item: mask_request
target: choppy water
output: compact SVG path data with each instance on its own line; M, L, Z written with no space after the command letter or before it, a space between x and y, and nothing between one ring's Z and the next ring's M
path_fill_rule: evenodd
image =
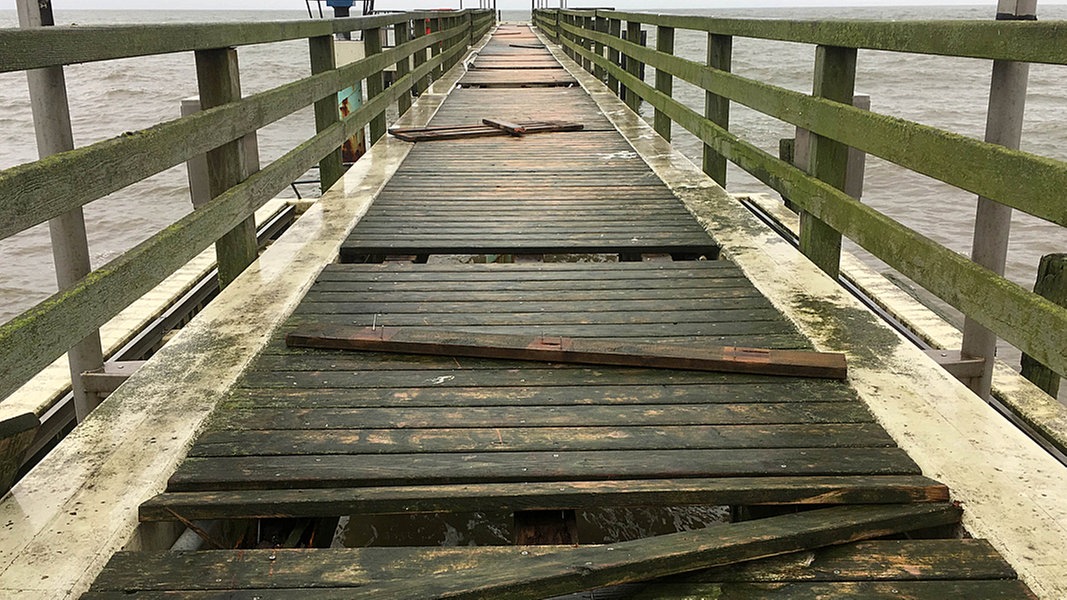
M180 99L196 94L193 53L71 66L66 69L75 138L79 146L177 117ZM990 66L988 61L860 51L857 90L871 95L874 110L976 137L983 135ZM870 157L866 177L865 201L961 253L969 253L975 201L972 195ZM87 206L86 211L94 266L100 266L190 210L183 168L177 167ZM55 291L46 226L40 226L0 243L0 320L7 320ZM1067 130L1064 126L1062 88L1064 67L1037 65L1032 68L1023 149L1067 160ZM736 39L733 68L740 74L804 92L810 92L814 52L810 45ZM0 74L0 169L37 158L24 74ZM990 7L929 7L832 9L761 9L714 11L718 15L737 17L907 19L944 18L990 18L994 10ZM309 73L305 42L239 49L244 91L259 91ZM62 11L55 16L61 24L301 19L307 15L296 9L292 12L198 11ZM1008 266L1008 278L1031 287L1040 255L1067 249L1067 232L1024 215L1015 217ZM314 132L311 111L304 111L260 132L260 146L264 162L274 159ZM776 152L779 138L792 136L792 127L734 104L731 129L769 151ZM705 54L704 36L679 31L676 44L679 54L699 60ZM765 191L763 186L736 168L730 168L730 191ZM702 106L704 93L682 82L675 82L676 96L694 106ZM675 131L676 145L690 156L699 159L700 143L683 131ZM1067 6L1048 6L1040 10L1044 19L1067 17ZM1 11L0 27L16 26L14 11ZM504 12L504 19L526 19L529 14Z

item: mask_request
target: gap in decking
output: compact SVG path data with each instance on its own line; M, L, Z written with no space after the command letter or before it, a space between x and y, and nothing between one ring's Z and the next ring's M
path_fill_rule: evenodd
M351 516L341 536L346 547L352 548L372 546L504 546L513 544L515 534L511 512L489 512ZM725 506L698 506L625 507L606 507L577 511L578 541L583 544L615 543L730 523L731 509Z

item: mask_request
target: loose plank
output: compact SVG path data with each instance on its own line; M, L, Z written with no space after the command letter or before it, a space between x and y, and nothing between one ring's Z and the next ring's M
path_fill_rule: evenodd
M848 377L845 354L729 347L672 347L664 345L640 345L608 341L545 336L535 337L484 333L478 334L428 329L381 327L376 328L326 327L305 326L288 334L286 338L288 346L368 351L493 358L587 364L764 374L840 379Z
M158 495L140 506L141 521L174 521L177 513L188 520L237 518L324 517L354 514L389 514L568 509L594 509L606 506L773 505L895 504L948 501L948 488L935 481L918 475L898 476L870 476L755 477L589 481L568 481L356 488L334 488L168 492Z

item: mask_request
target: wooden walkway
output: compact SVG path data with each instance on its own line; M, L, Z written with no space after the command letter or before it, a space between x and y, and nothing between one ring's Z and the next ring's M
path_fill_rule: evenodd
M284 335L305 325L418 328L691 345L810 349L810 344L730 261L716 259L714 243L578 88L524 88L523 81L543 83L547 55L527 32L504 27L482 53L499 87L455 90L432 124L477 123L481 118L578 120L587 126L580 132L419 143L341 250L344 262L373 262L391 255L414 255L417 263L330 264L213 418L164 492L141 506L142 521L220 522L241 547L219 541L217 530L203 531L208 549L190 552L129 552L116 555L85 598L320 598L551 597L620 584L618 598L1031 598L1030 593L987 542L955 538L962 511L948 501L948 489L924 475L874 420L847 382L825 379L287 348ZM415 513L502 514L500 525L518 542L549 541L552 545L443 548L430 536L406 547L328 548L338 516L404 523ZM686 505L732 507L733 522L639 539L590 539L575 515L611 507L668 511ZM512 254L595 253L624 261L480 265L420 260L437 254ZM670 254L677 260L633 261L643 254Z

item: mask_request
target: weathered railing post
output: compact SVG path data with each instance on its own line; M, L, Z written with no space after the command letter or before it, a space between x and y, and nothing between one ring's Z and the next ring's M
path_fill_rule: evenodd
M311 73L316 74L332 70L336 68L334 49L334 39L332 35L309 38ZM320 187L322 192L328 190L344 173L342 151L339 147L319 161L320 179ZM321 132L339 121L340 117L339 113L337 95L332 93L315 102L314 107L316 131Z
M400 46L410 41L411 21L403 21L394 25L394 34L396 46ZM406 55L396 64L397 74L397 81L410 73L411 69L411 56ZM397 102L398 114L402 115L411 107L412 101L410 93L404 93L399 95ZM473 37L473 24L469 22L470 31Z
M1067 254L1052 254L1042 256L1034 288L1034 292L1061 306L1067 307ZM1022 357L1022 375L1055 399L1059 393L1061 376L1028 355L1024 353Z
M818 46L816 56L814 95L845 104L851 104L854 95L857 51L853 48ZM841 234L806 211L801 211L800 216L800 250L821 269L835 279L839 276L841 243ZM817 135L811 135L808 173L841 190L845 190L848 164L848 146L834 140Z
M429 28L431 33L439 33L442 29L442 17L438 16L434 16L430 20ZM432 45L431 58L435 59L442 54L444 42L437 42ZM431 81L435 81L441 77L444 71L443 64L439 64L433 68Z
M617 39L621 38L621 27L622 21L618 19L608 19L608 34ZM607 77L607 85L617 96L621 96L620 84L617 77L612 72L608 72ZM621 66L620 59L620 54L618 49L609 46L608 51L608 61L612 64Z
M641 23L633 21L627 21L626 36L627 41L636 44L640 44L642 32ZM630 109L636 112L639 110L641 100L637 93L627 87L624 101ZM635 77L640 78L641 74L641 65L634 57L626 56L626 72Z
M382 29L376 27L362 30L365 51L365 55L369 57L382 52ZM385 135L386 127L386 115L384 111L370 118L368 148ZM383 73L379 71L366 77L368 103L384 91L384 82Z
M709 33L707 37L707 65L711 68L726 72L730 72L732 68L732 50L733 40L732 36L720 35ZM726 98L710 92L705 92L705 117L724 129L729 130L730 102ZM703 149L703 171L721 186L725 188L727 181L727 159L705 143Z
M595 31L606 34L608 31L608 19L602 16L598 12L595 17ZM606 77L606 69L598 63L594 63L594 75L598 80L603 82ZM594 42L594 51L597 56L603 57L605 53L605 47L603 43L599 42Z
M985 138L989 142L1015 149L1020 147L1023 118L1028 84L1029 64L997 60L993 65ZM972 248L972 260L1000 275L1004 274L1012 212L1012 208L979 196ZM965 356L985 358L985 366L982 377L972 380L969 386L975 393L986 399L990 398L993 366L996 349L997 335L971 318L966 318L963 330L962 352ZM1037 0L999 0L996 20L1036 20Z
M42 158L74 148L63 67L58 66L26 71L39 156ZM49 220L49 230L58 287L62 290L73 286L91 271L91 265L83 212L80 207ZM82 382L82 373L99 369L104 365L99 333L92 333L70 349L67 353L72 382L76 418L80 423L100 401L97 396L86 392ZM54 25L50 0L16 0L19 20L21 28L34 28Z
M233 47L195 51L195 58L201 108L206 109L241 99L237 51ZM216 249L220 286L224 288L258 257L258 246L256 238L254 215L251 215L216 242ZM207 152L209 189L212 199L245 180L252 171L244 140L239 138Z
M660 52L673 55L675 32L674 27L658 26L657 33L656 50ZM671 141L672 122L669 116L656 108L654 115L654 129L664 140ZM668 96L672 96L673 90L673 76L657 67L655 75L655 86L656 90Z
M420 95L430 86L430 76L429 74L413 82L413 90L416 95ZM426 19L417 19L414 23L414 36L416 40L427 35L427 29L428 25ZM427 54L430 50L425 48L415 52L413 60L413 66L416 70L427 61Z

